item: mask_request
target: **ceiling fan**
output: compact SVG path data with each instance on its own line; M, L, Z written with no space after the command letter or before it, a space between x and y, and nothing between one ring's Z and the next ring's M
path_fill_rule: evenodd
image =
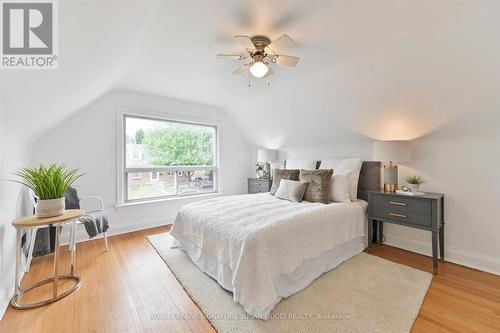
M293 45L293 40L287 35L285 34L271 42L271 40L266 36L260 35L252 36L236 35L235 37L240 44L245 48L241 53L231 54L217 54L217 58L241 60L251 58L250 62L233 71L233 74L241 74L249 71L255 78L263 78L272 75L273 71L270 64L281 64L287 66L293 67L297 65L299 58L293 56L283 55L276 53Z

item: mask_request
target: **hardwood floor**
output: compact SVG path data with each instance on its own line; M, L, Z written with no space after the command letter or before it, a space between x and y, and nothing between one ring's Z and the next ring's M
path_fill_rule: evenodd
M0 332L189 332L216 332L209 322L202 318L202 313L185 292L147 240L145 236L168 231L168 226L111 237L109 251L105 253L101 239L78 244L76 270L84 282L79 290L58 302L41 308L29 310L16 310L9 308L0 324ZM490 274L448 263L442 263L438 274L433 280L413 328L413 332L500 332L500 276ZM431 272L431 258L384 245L375 244L371 254ZM51 275L52 267L52 256L34 259L30 273L23 278L23 286ZM37 291L26 297L40 298L50 291L50 285L45 290ZM65 246L61 256L63 264L69 262L69 253Z

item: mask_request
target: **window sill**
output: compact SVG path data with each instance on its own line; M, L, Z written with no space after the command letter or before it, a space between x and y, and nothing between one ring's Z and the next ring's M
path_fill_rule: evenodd
M181 200L185 199L202 198L217 196L219 196L223 194L220 192L213 192L211 193L193 195L179 196L168 198L154 199L141 201L129 202L115 205L115 208L119 208L124 207L141 205L159 203L171 201Z

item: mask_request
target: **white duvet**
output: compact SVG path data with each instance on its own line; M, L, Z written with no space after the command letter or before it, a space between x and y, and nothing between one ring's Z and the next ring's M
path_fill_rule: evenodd
M221 272L209 274L227 289L233 292L235 302L239 302L250 315L265 319L281 298L275 285L276 278L281 275L291 273L305 261L317 257L340 244L363 236L366 212L366 202L320 204L307 202L295 203L278 199L268 193L220 197L189 204L181 208L171 230L172 236L176 238L181 249L187 251L193 261L205 272L204 265L200 263L200 257L216 258L217 266L229 267L230 275L230 284Z

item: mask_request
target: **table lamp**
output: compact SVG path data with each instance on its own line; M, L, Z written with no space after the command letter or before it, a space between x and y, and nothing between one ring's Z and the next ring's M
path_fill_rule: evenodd
M263 162L265 163L263 176L264 179L270 179L270 163L268 162L272 162L276 161L276 157L277 155L276 150L260 149L259 148L257 153L258 157L258 162Z
M373 158L377 161L387 162L389 163L384 165L384 191L389 192L395 192L398 188L398 166L393 162L409 162L411 159L411 141L375 141L373 147Z

